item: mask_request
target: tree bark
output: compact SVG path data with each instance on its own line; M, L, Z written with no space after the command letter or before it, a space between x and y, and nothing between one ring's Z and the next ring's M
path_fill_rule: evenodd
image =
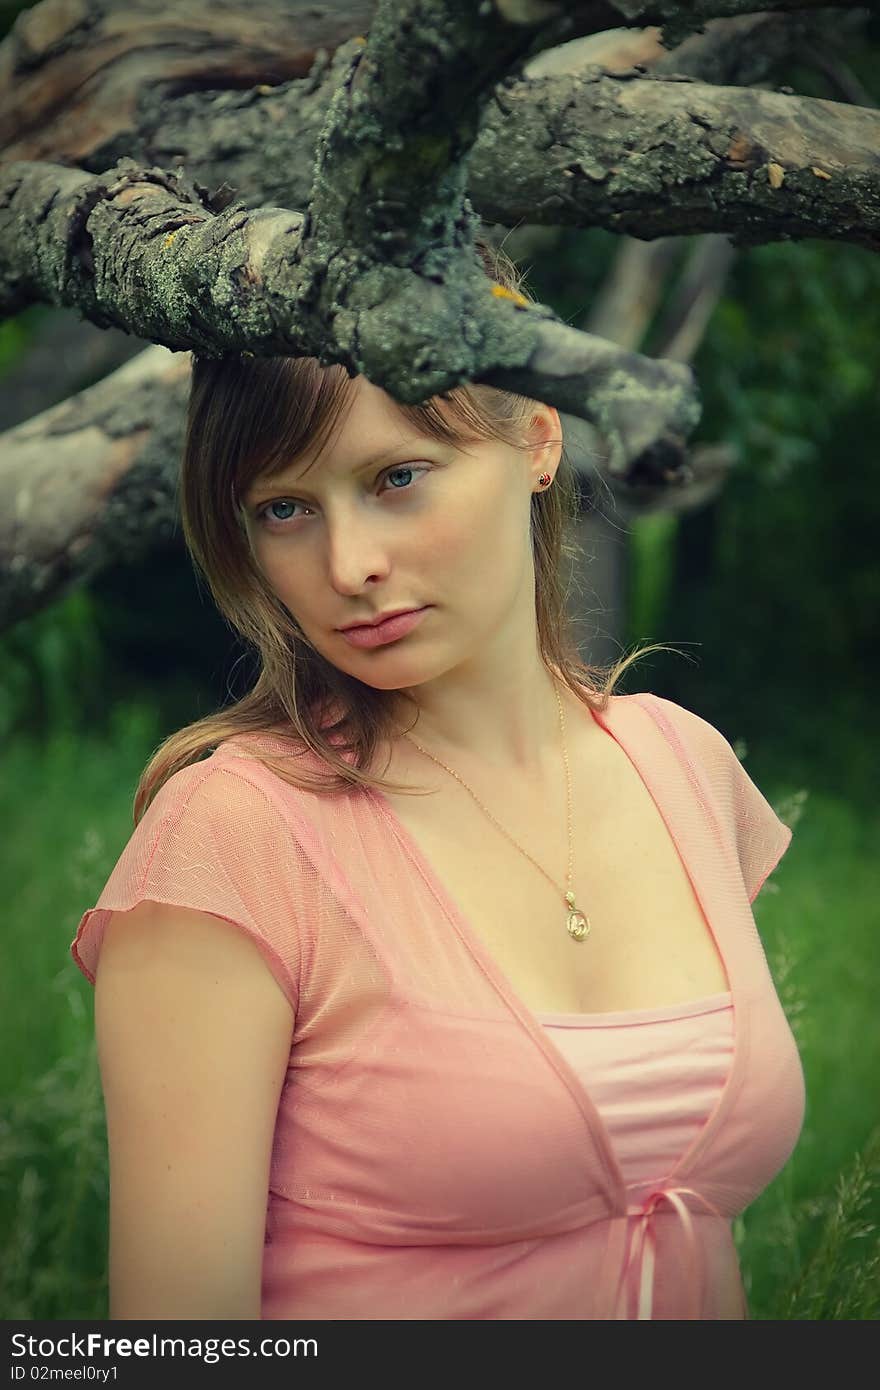
M424 3L407 31L373 26L366 55L362 36L320 56L306 78L231 93L189 92L175 102L175 119L187 110L186 171L146 167L126 158L108 172L23 162L0 169L0 280L9 306L33 296L75 305L98 324L116 324L151 341L203 350L300 351L362 371L401 399L418 400L467 378L510 387L594 423L608 441L610 470L655 498L666 480L695 480L681 448L698 415L686 362L701 328L677 352L679 363L658 363L566 326L548 309L486 294L485 275L468 254L471 217L461 215L470 194L487 222L597 222L596 207L618 228L649 207L638 234L658 237L669 231L663 140L682 144L674 174L694 184L686 230L753 194L755 220L784 234L808 202L757 136L749 143L735 122L746 113L803 165L786 95L712 87L670 67L707 39L699 34L663 57L658 40L691 31L698 6L654 5L649 17L672 22L637 39L653 48L652 78L633 68L614 73L594 64L574 75L532 78L513 75L551 33L525 34L499 1L498 12ZM0 605L7 622L70 582L172 525L162 453L176 460L184 411L179 382L147 351L141 364L142 427L133 426L123 406L124 370L59 414L8 437L7 494L17 499L0 540L0 558L12 580ZM47 433L82 470L83 446L92 447L94 465L64 535L44 530L38 520L45 477L35 459ZM877 176L877 155L866 147L862 167L810 174L841 215L850 207L852 240L876 236L876 194L864 209L849 206ZM301 177L302 207L228 205L241 184L212 195L196 182L222 153L228 172L257 186L283 169L288 193ZM75 51L59 19L71 9L50 3L29 12L31 48L14 70L37 69L46 55ZM794 97L806 110L842 113L832 145L842 163L870 132L877 113ZM556 31L594 33L601 23L643 23L649 6L577 5L577 25L556 19ZM101 163L120 136L99 120L113 57L106 54L89 77L98 132L82 162ZM145 118L147 86L124 109L144 141L166 162L171 124ZM111 496L123 511L144 494L137 533L104 534L97 510ZM780 16L743 16L749 5L715 5L741 33ZM497 176L498 148L505 153L506 182L533 179L523 211ZM196 84L191 70L169 67L170 83L159 90L166 112L173 89ZM128 77L135 75L139 7L129 30ZM226 73L254 80L226 51ZM46 10L56 17L40 34L34 17ZM151 435L150 418L169 423L171 433ZM683 322L694 327L696 307L683 301ZM91 3L88 16L111 16L111 7ZM211 120L220 143L204 150ZM413 252L430 246L415 274ZM518 19L536 8L517 0ZM626 125L626 137L611 135L615 121ZM550 215L564 196L567 216Z
M577 79L555 78L516 84L495 97L500 109L488 116L472 156L470 186L476 208L486 220L514 224L520 219L564 225L599 226L647 239L665 235L723 231L739 246L806 237L830 238L880 250L880 112L825 100L667 78L619 78L601 73Z
M72 162L83 165L103 148L103 169L124 155L141 159L134 143L144 136L144 115L179 93L274 87L310 73L321 49L331 55L345 40L370 32L377 0L317 4L304 0L249 0L239 8L213 5L212 0L187 0L186 6L144 0L44 0L19 16L0 48L0 144L9 160L56 160L64 150ZM623 0L616 3L546 4L541 1L531 22L549 20L536 47L548 49L578 37L626 27L651 28L671 48L718 16L753 17L756 5L745 0L658 0L654 3ZM839 10L865 12L851 0L762 0L761 17ZM498 13L528 15L525 0L506 4L498 0ZM724 82L726 77L702 69L706 79Z
M779 15L765 14L721 22L660 59L659 29L639 37L640 63L653 54L650 76L633 66L615 73L615 49L627 51L618 37L577 73L503 80L482 113L467 172L466 192L478 214L488 222L596 226L646 239L680 233L723 232L742 245L799 237L829 237L877 248L880 241L880 114L875 109L715 83L747 76L752 82L811 32L799 13L786 31ZM113 51L87 75L88 106L83 95L55 121L34 122L50 98L38 99L43 85L64 94L81 75L76 35L52 36L51 57L28 51L28 67L6 55L7 97L0 109L0 144L6 161L62 160L101 173L121 157L170 169L184 163L189 176L210 187L226 184L241 201L303 211L309 204L318 136L357 47L350 33L369 7L361 4L351 16L340 14L265 61L293 66L318 58L298 79L246 87L254 65L254 39L236 64L223 32L208 49L205 65L217 90L204 90L191 52L162 54L163 70L154 51ZM252 20L277 7L278 0L263 0ZM154 27L134 33L142 42L157 41ZM696 80L703 54L711 82ZM17 111L36 109L23 127ZM324 56L309 46L324 37Z
M308 76L321 49L332 53L344 40L369 32L376 0L344 0L344 4L315 4L302 0L250 0L238 7L217 6L210 0L190 0L184 5L143 0L45 0L19 15L0 49L0 145L7 160L59 160L102 170L124 155L135 156L147 112L180 93L241 90L242 95Z
M71 584L88 578L114 562L136 563L156 544L173 536L177 523L175 483L181 447L189 373L189 358L153 346L88 390L6 433L0 459L0 494L11 502L0 511L0 631L59 597Z

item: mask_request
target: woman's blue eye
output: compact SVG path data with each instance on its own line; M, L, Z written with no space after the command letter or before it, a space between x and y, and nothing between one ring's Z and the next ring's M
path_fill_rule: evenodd
M294 508L301 507L308 511L312 510L307 504L298 502L293 499L282 499L273 500L263 505L256 514L259 521L269 524L275 522L280 525L285 522L294 519L289 515L285 517L278 517L271 510L276 507L283 506ZM430 471L428 467L417 467L406 465L397 465L387 470L379 477L391 479L396 475L409 475L410 479L415 475ZM410 490L409 484L392 484L392 489L398 491Z
M299 504L281 499L277 501L270 502L266 507L262 509L259 515L261 519L282 520L288 520L290 517L279 518L273 514L269 519L264 515L277 506L295 506Z
M412 476L415 470L406 466L399 466L389 471L388 475L389 479L395 474L399 474L403 473Z

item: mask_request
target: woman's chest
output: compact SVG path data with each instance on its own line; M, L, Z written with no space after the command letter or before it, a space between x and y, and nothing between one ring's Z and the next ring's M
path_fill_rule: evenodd
M605 1012L667 1005L725 991L730 987L723 961L670 831L641 777L620 746L607 739L599 754L573 756L571 820L571 885L577 907L589 921L589 935L576 942L567 931L568 808L562 767L556 791L514 784L480 787L481 808L463 787L435 780L436 796L389 796L392 810L469 933L478 939L521 999L534 1012Z

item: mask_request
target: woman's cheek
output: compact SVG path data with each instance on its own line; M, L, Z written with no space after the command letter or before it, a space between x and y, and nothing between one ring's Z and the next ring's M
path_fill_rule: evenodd
M285 564L279 556L275 554L264 563L263 571L271 588L284 604L298 617L302 615L308 622L309 594L291 571L290 564Z

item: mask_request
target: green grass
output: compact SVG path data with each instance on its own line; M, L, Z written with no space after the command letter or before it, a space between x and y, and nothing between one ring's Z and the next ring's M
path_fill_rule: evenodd
M92 991L67 952L82 911L93 904L130 832L132 796L138 775L160 735L154 712L120 705L104 738L69 731L48 740L10 739L0 758L0 819L5 828L5 852L0 863L5 971L0 978L0 1236L5 1254L0 1267L0 1318L106 1318L107 1163L103 1113L92 1029ZM734 1225L752 1318L873 1319L880 1313L880 1117L877 1104L878 1044L877 865L880 836L880 812L851 808L845 798L811 792L799 777L773 786L752 753L748 770L796 833L792 847L757 899L755 914L778 990L802 1054L807 1086L807 1113L801 1139L787 1167Z
M753 1316L769 1318L876 1318L880 1313L880 1109L877 1080L880 1069L880 1031L876 1025L879 982L877 864L880 860L880 815L824 794L807 793L800 788L770 797L783 819L794 828L793 845L755 903L755 915L781 999L799 1047L805 1071L807 1102L804 1126L797 1148L785 1169L744 1215L737 1234ZM766 789L766 778L753 771L756 781Z
M3 951L8 968L0 975L0 1239L5 1256L0 1265L0 1318L106 1318L107 1158L103 1108L93 1035L93 992L70 958L68 948L82 911L94 902L131 830L131 806L137 778L159 735L153 712L130 707L115 711L108 738L91 740L70 730L46 741L11 739L0 757L0 822L4 827L5 851L0 861Z

